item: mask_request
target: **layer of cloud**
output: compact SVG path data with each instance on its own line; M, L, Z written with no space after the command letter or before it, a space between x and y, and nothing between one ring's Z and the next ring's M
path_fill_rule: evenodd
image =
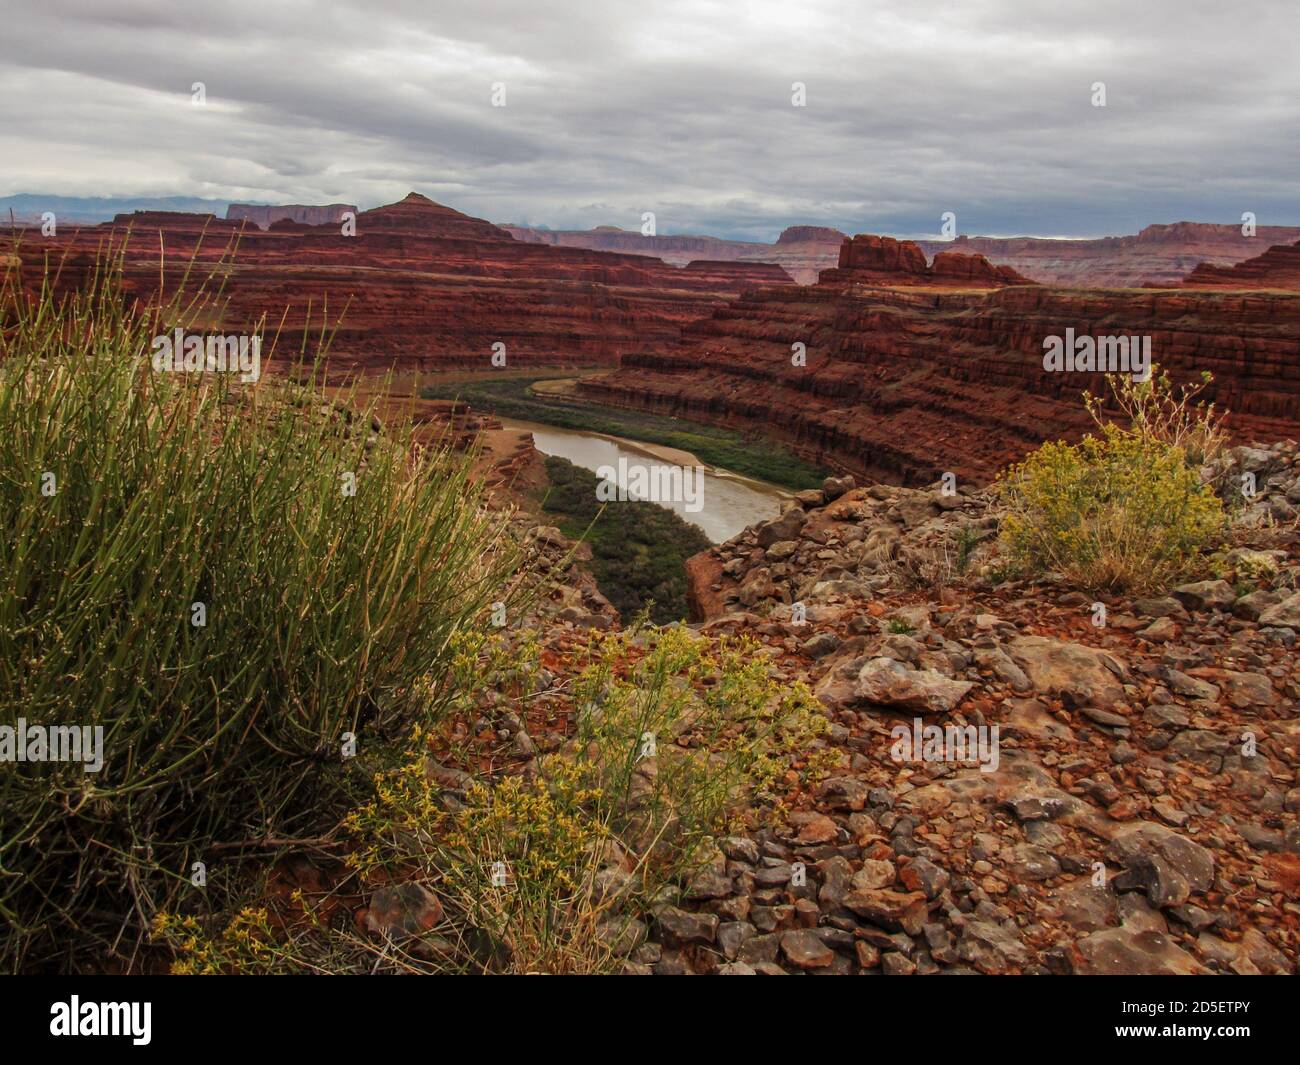
M961 232L1096 235L1181 219L1233 222L1250 209L1262 224L1300 224L1300 146L1293 134L1300 70L1293 57L1300 9L1272 2L1204 3L1194 0L918 3L914 0L859 2L576 0L370 0L315 4L225 0L216 6L121 0L24 0L8 11L0 41L0 193L42 192L66 195L184 195L270 202L390 202L414 188L461 210L498 221L576 228L610 223L636 229L643 211L655 211L660 232L699 232L766 240L794 222L904 235L934 233L943 212L954 211ZM791 106L794 82L806 85L806 107ZM1105 82L1106 107L1092 106L1095 82ZM504 83L506 107L492 106L493 83ZM206 106L192 105L193 83L205 84Z

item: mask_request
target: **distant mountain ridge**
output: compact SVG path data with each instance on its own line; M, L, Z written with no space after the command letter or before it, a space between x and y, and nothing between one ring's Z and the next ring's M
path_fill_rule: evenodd
M915 240L930 264L945 251L981 255L995 266L1007 266L1027 280L1063 287L1181 287L1184 282L1241 285L1265 283L1255 267L1223 278L1212 271L1259 257L1271 247L1300 241L1300 227L1259 226L1254 236L1243 236L1240 225L1180 221L1148 225L1136 234L1089 238L959 236L951 241ZM450 211L421 196L357 214L371 227L405 226L404 216L413 213L424 227L435 225L476 241L512 238L525 243L651 257L679 267L698 261L778 265L799 284L815 284L822 270L837 268L845 234L830 227L798 224L787 227L773 244L734 240L702 234L667 234L650 236L606 224L586 230L557 230L513 224L496 224ZM0 227L11 220L20 224L38 223L44 211L53 211L60 223L98 224L140 212L180 212L249 221L264 230L271 226L335 224L352 205L341 202L321 205L246 203L191 197L73 197L37 194L0 197Z
M141 210L213 214L220 217L225 214L229 201L225 199L210 199L180 196L138 197L78 197L25 193L0 198L0 223L9 223L11 209L16 222L36 222L46 212L53 212L58 220L73 223L98 223L112 221L115 216Z
M589 230L557 230L505 224L504 229L519 241L657 257L677 266L703 258L716 262L725 261L775 264L782 267L800 284L814 284L821 269L836 265L840 246L846 235L835 229L816 226L792 226L783 231L774 244L733 240L705 235L649 235L604 224Z
M243 220L250 221L263 230L271 228L275 223L288 221L300 225L314 226L338 223L350 212L354 217L359 209L354 204L336 203L321 205L266 205L242 203L231 203L226 210L226 219L238 221Z
M993 263L1008 266L1044 284L1077 287L1101 287L1180 286L1184 277L1202 263L1228 266L1258 256L1272 245L1291 243L1300 238L1300 227L1259 226L1254 236L1244 236L1239 225L1180 221L1146 226L1138 234L1109 237L1068 239L1029 237L999 238L961 235L952 241L917 241L928 257L947 250L982 254Z

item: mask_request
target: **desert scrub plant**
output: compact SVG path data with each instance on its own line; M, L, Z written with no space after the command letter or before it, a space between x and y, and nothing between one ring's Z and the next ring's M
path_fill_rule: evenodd
M1154 363L1146 379L1136 380L1122 374L1109 376L1110 402L1128 424L1128 431L1145 439L1181 449L1187 463L1195 468L1210 464L1221 454L1226 444L1226 435L1222 429L1223 415L1213 404L1197 398L1213 383L1213 375L1203 370L1199 382L1175 385ZM1085 407L1100 429L1110 422L1105 413L1103 398L1085 392Z
M152 339L179 324L214 319L203 294L129 303L122 293L120 260L108 256L92 272L84 289L58 296L49 275L37 292L25 292L12 277L0 291L0 724L103 728L103 767L95 774L72 762L6 764L0 780L0 965L23 970L130 964L156 912L189 891L193 862L229 867L241 841L294 836L321 824L350 783L341 745L352 732L365 752L384 737L403 736L410 721L432 718L448 697L455 636L481 625L517 559L498 522L486 512L466 458L439 447L417 448L406 430L379 432L372 414L267 376L251 388L222 373L155 373L148 358Z
M956 574L963 577L969 569L972 555L980 542L978 532L970 525L960 527L955 536L956 558L954 566Z
M347 815L343 827L353 846L345 860L363 884L418 883L438 898L443 920L420 935L396 940L365 938L349 926L319 925L308 935L262 932L256 952L229 930L248 930L248 919L162 920L180 972L216 965L246 971L282 971L289 957L296 972L343 965L348 971L603 972L618 968L666 887L688 884L719 833L732 826L741 807L774 802L826 776L839 755L823 741L830 725L806 685L784 686L767 675L766 661L748 640L712 640L675 628L592 635L572 691L577 728L568 745L533 762L531 771L446 789L427 765L433 735L413 728L409 758L376 774L372 797ZM497 686L501 656L488 644L480 647L480 686Z
M958 577L956 561L958 547L947 539L936 542L901 546L896 557L883 565L882 570L901 582L905 587L923 590L936 597Z
M1196 570L1206 550L1223 531L1225 519L1222 503L1200 475L1184 446L1213 447L1213 430L1188 428L1197 419L1168 394L1167 377L1113 386L1131 420L1127 427L1103 420L1100 410L1089 397L1088 406L1099 426L1099 435L1088 435L1079 443L1049 442L1001 475L997 486L1007 509L999 535L1008 562L1022 573L1058 572L1086 591L1140 593L1162 590Z
M492 949L476 953L476 964L506 964L511 971L600 971L621 961L613 947L636 916L649 910L667 885L688 883L717 835L732 826L740 809L754 802L775 802L789 789L817 782L837 757L823 741L830 725L811 692L802 684L787 686L772 679L754 641L700 638L679 626L590 635L585 664L573 682L574 736L564 750L539 760L536 780L506 779L491 791L480 784L466 791L465 808L451 816L452 831L439 837L440 893L475 931L475 936L458 933L459 941L472 942L486 933ZM393 809L409 808L422 786L408 771L406 798ZM489 880L499 861L509 879L505 889Z
M593 796L581 789L574 761L556 758L536 777L509 776L494 784L477 781L461 792L449 793L426 773L424 747L418 742L407 762L376 774L373 797L344 818L343 833L357 844L346 859L353 875L345 884L349 893L363 883L372 889L394 884L419 885L437 898L436 919L423 933L362 932L355 921L323 918L326 899L308 899L298 890L291 897L249 902L203 917L162 912L154 919L153 939L171 952L173 974L366 973L592 973L609 971L621 961L611 950L608 930L630 924L630 918L606 920L605 914L619 899L605 876L613 862L628 863L593 812Z
M273 927L269 913L265 908L246 907L233 915L223 927L211 933L193 916L182 917L160 911L156 914L151 927L152 937L168 944L180 957L171 970L174 975L212 975L293 973L302 971L283 944L283 936Z
M751 638L703 640L678 625L654 630L652 650L629 666L630 635L626 632L593 637L590 662L573 686L577 722L576 743L592 786L600 789L609 825L620 842L644 861L660 883L683 877L712 836L728 827L730 814L749 796L773 799L789 764L822 747L830 724L804 684L782 685L768 675L768 661Z

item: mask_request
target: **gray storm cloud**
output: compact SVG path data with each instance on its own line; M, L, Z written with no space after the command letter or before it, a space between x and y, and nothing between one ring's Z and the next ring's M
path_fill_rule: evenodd
M907 235L934 233L944 211L955 211L961 232L1097 235L1178 219L1232 222L1251 209L1263 224L1300 224L1300 144L1293 135L1300 71L1292 56L1300 9L1279 3L1119 2L812 3L480 2L376 0L309 5L226 0L220 5L27 0L7 6L0 42L0 195L29 192L69 195L180 195L277 202L389 202L413 188L474 215L557 227L639 226L641 211L655 210L660 232L698 232L765 240L796 221ZM1105 82L1107 107L1092 106L1092 83ZM791 106L793 82L806 84L807 106ZM205 83L207 106L192 106L192 83ZM505 84L506 107L492 107L492 84Z

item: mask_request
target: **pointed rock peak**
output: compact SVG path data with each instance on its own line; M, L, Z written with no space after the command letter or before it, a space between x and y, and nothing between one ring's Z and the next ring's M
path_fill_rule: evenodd
M413 190L400 201L364 212L357 218L359 235L377 232L403 232L424 237L475 240L513 240L508 233L487 221L469 216L439 203Z

